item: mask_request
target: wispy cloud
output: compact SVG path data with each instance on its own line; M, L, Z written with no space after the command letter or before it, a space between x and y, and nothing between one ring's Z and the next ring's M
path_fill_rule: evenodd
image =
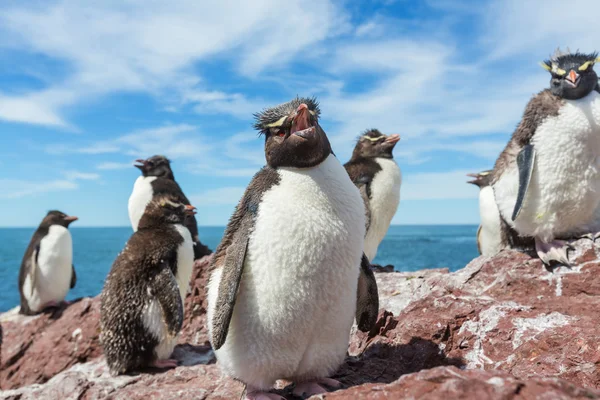
M131 168L133 164L132 162L127 163L111 162L104 162L97 165L95 169L102 170L118 170Z
M0 194L0 198L12 199L26 197L41 194L48 192L69 190L73 190L78 188L77 182L65 179L61 180L41 181L38 182L34 181L30 181L6 179L0 179L0 184L4 189Z
M283 66L303 50L327 38L348 29L347 16L343 9L329 1L295 0L283 3L273 0L261 0L246 4L231 0L208 4L190 0L177 2L177 8L167 3L134 1L125 4L109 3L85 4L66 0L23 6L16 3L4 6L0 18L0 46L11 49L16 48L25 49L34 54L41 54L67 62L70 68L63 80L44 89L17 96L0 98L0 102L8 111L0 113L0 118L13 121L60 126L66 126L64 110L78 102L120 91L135 91L156 94L158 98L180 101L177 97L186 96L192 101L191 90L201 93L212 93L192 70L192 65L218 54L231 56L239 73L251 77L268 68ZM198 112L208 110L237 112L243 104L243 97L225 94L212 99L202 98L198 105ZM227 29L223 29L223 15L227 15Z

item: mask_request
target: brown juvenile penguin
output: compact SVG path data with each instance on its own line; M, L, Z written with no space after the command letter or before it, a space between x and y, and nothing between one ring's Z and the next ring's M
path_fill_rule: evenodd
M194 207L182 203L177 196L163 194L154 197L147 207L140 221L138 229L128 241L124 249L117 257L106 280L101 296L101 342L111 373L116 375L146 367L175 367L178 363L170 358L183 322L183 300L187 291L193 264L193 253L191 237L188 230L183 226L186 216L193 215Z

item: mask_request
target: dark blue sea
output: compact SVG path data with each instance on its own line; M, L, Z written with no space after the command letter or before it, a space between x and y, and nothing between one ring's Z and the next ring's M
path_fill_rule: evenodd
M374 262L383 265L392 264L400 271L413 271L422 269L447 267L452 271L461 268L478 255L476 241L477 226L444 226L392 226L379 248L377 257ZM77 273L77 285L69 293L68 300L84 296L93 296L100 293L105 278L117 254L121 251L132 232L130 228L75 228L71 228L74 248L74 262ZM30 228L0 228L0 312L10 309L19 304L18 275L21 260L34 229ZM219 242L223 233L224 227L200 227L200 239L214 250Z

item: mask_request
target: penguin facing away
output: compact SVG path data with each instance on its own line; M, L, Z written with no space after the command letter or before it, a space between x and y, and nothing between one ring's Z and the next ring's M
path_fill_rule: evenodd
M277 379L287 379L297 383L293 393L300 396L325 392L325 387L339 387L339 382L328 378L344 360L355 315L360 330L367 331L374 325L378 310L377 286L368 261L362 252L365 230L364 207L360 194L332 152L327 136L318 123L320 112L316 99L297 98L256 114L256 127L265 137L265 152L267 164L252 179L230 220L213 260L214 271L209 282L208 301L208 322L211 341L219 363L224 372L246 384L245 399L277 399L282 397L268 392Z
M344 166L354 184L358 187L365 202L367 217L367 230L364 253L372 263L376 255L378 247L388 231L391 221L397 210L400 199L400 190L402 178L401 170L395 161L392 152L395 146L400 140L400 134L385 135L376 129L369 129L359 137L350 160Z
M533 238L537 254L544 263L549 264L555 262L570 265L567 253L569 246L562 240L595 232L600 228L600 91L594 65L599 59L596 54L558 53L541 65L551 74L551 87L534 96L526 107L522 120L495 165L492 178L495 200L503 220L504 234L510 236L509 230L514 230L519 237Z
M180 202L177 196L164 194L153 197L139 223L139 228L128 241L124 249L117 257L105 282L101 295L101 342L111 374L116 375L146 367L168 368L177 366L177 361L169 359L175 346L183 321L183 302L189 285L193 264L193 243L188 229L183 225L186 217L193 215L194 207Z
M486 256L493 256L508 246L502 234L501 218L497 206L495 202L493 190L490 184L492 170L488 170L477 173L467 175L475 179L467 182L480 187L479 198L480 225L477 232L477 243L479 254Z
M142 159L136 160L136 168L140 169L142 176L138 177L136 181L128 203L128 211L133 230L136 231L139 221L143 214L147 205L154 196L161 194L170 194L178 197L179 201L189 205L189 201L176 181L170 165L170 160L161 155L156 155L144 160ZM194 241L194 257L196 260L212 253L210 249L201 242L199 238L196 218L192 215L186 219L185 225L189 230Z
M76 283L76 276L73 264L73 254L72 237L67 227L78 218L74 216L69 216L57 210L52 210L46 215L33 235L23 257L19 273L20 313L27 315L33 315L40 312L49 307L59 306L64 300L70 288L74 287Z

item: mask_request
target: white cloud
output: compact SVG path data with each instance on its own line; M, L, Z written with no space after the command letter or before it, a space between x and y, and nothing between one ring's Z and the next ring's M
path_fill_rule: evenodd
M44 193L56 191L73 190L78 188L77 182L65 179L61 180L43 181L37 182L33 181L6 179L0 179L0 184L3 188L3 190L0 194L0 198L11 199L27 197Z
M545 0L543 4L533 1L511 0L494 0L484 9L483 22L486 27L482 42L492 50L490 57L494 59L512 56L525 55L527 60L531 57L544 58L548 57L558 45L564 47L570 46L572 50L593 51L599 49L600 26L597 19L600 14L600 2L593 0L573 0L566 3L560 0Z
M102 170L116 170L127 169L131 168L133 164L132 162L128 163L108 162L104 162L97 165L95 169Z
M118 91L137 91L155 94L157 98L177 102L190 90L210 93L193 70L193 65L217 55L230 56L239 72L252 77L270 67L281 67L303 51L310 54L318 42L348 29L346 13L330 1L300 0L281 2L274 0L258 0L247 4L232 0L209 3L190 0L179 1L176 7L169 3L134 0L126 3L108 2L90 4L69 0L24 5L16 3L3 7L0 17L0 47L23 50L66 62L68 72L61 80L42 90L0 99L0 119L65 127L64 109L84 101ZM245 106L243 98L235 93L224 97L201 102L199 110L237 113Z
M65 172L64 173L65 177L70 181L81 180L98 180L100 177L100 175L96 173L89 173L77 171L67 171Z

